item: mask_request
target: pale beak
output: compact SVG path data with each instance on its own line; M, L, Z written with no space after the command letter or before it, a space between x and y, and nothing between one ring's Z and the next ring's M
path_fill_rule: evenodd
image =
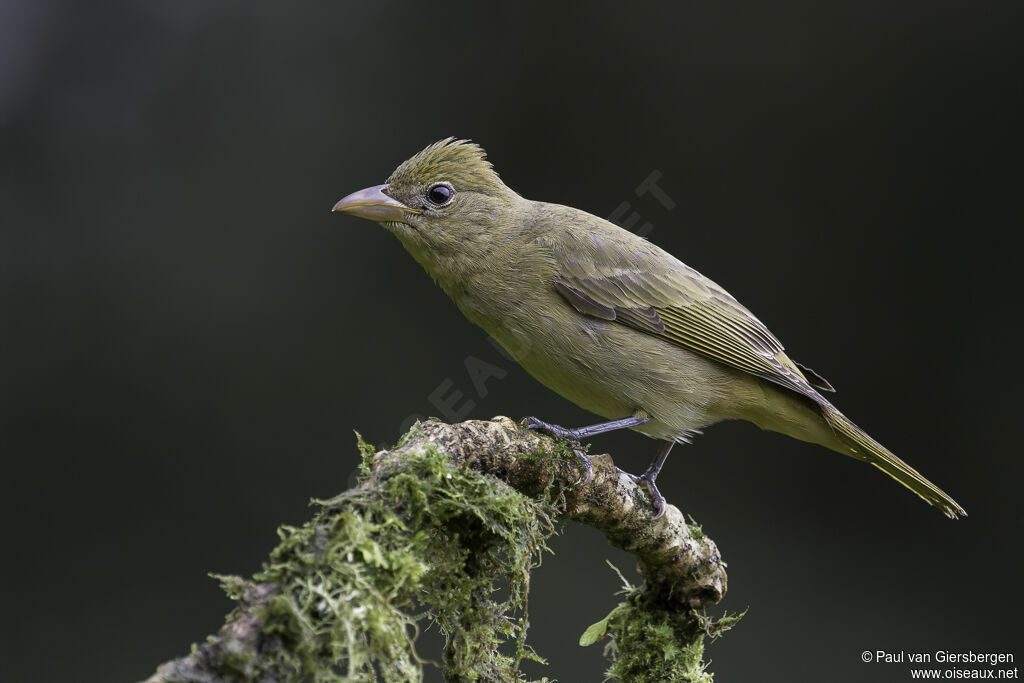
M407 206L384 193L389 186L385 184L364 189L348 195L335 204L332 211L346 213L359 217L379 222L404 222L409 214L417 214L421 212Z

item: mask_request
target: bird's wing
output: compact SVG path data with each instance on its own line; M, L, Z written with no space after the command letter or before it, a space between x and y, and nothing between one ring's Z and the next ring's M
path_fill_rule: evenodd
M822 377L788 358L781 343L755 316L719 286L665 252L645 242L644 247L651 250L644 259L609 257L608 251L600 250L600 255L581 253L559 259L559 271L553 286L578 312L592 317L621 323L662 338L698 354L773 382L813 398L818 390L833 391L832 386Z

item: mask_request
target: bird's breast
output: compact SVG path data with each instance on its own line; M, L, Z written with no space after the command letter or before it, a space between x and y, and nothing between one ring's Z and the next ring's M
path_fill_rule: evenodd
M720 399L718 387L726 387L719 367L692 353L649 335L612 321L600 320L581 315L565 303L552 287L549 292L523 288L497 301L467 291L457 302L463 313L500 343L519 364L538 381L582 408L608 419L618 419L643 411L653 416L652 421L637 430L657 438L672 440L688 431L706 426L718 420L712 407Z

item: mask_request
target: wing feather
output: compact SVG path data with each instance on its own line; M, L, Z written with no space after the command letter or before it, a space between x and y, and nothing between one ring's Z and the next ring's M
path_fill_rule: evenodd
M555 289L582 314L607 320L613 320L664 339L716 361L763 378L813 398L817 393L816 389L833 390L828 382L811 370L806 376L800 366L788 358L780 341L751 313L723 289L697 272L669 256L670 261L659 260L662 272L646 272L638 268L622 267L600 267L592 263L569 262L563 266L555 281Z

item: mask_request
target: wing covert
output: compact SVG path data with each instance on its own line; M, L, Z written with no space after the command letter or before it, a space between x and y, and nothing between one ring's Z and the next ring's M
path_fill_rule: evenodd
M718 285L673 258L675 267L661 273L644 272L633 267L600 268L590 264L585 268L566 263L554 282L555 289L580 313L605 320L613 320L664 339L711 359L776 383L811 397L817 393L811 383L824 390L831 390L831 384L813 372L811 381L786 354L780 341L750 312Z

